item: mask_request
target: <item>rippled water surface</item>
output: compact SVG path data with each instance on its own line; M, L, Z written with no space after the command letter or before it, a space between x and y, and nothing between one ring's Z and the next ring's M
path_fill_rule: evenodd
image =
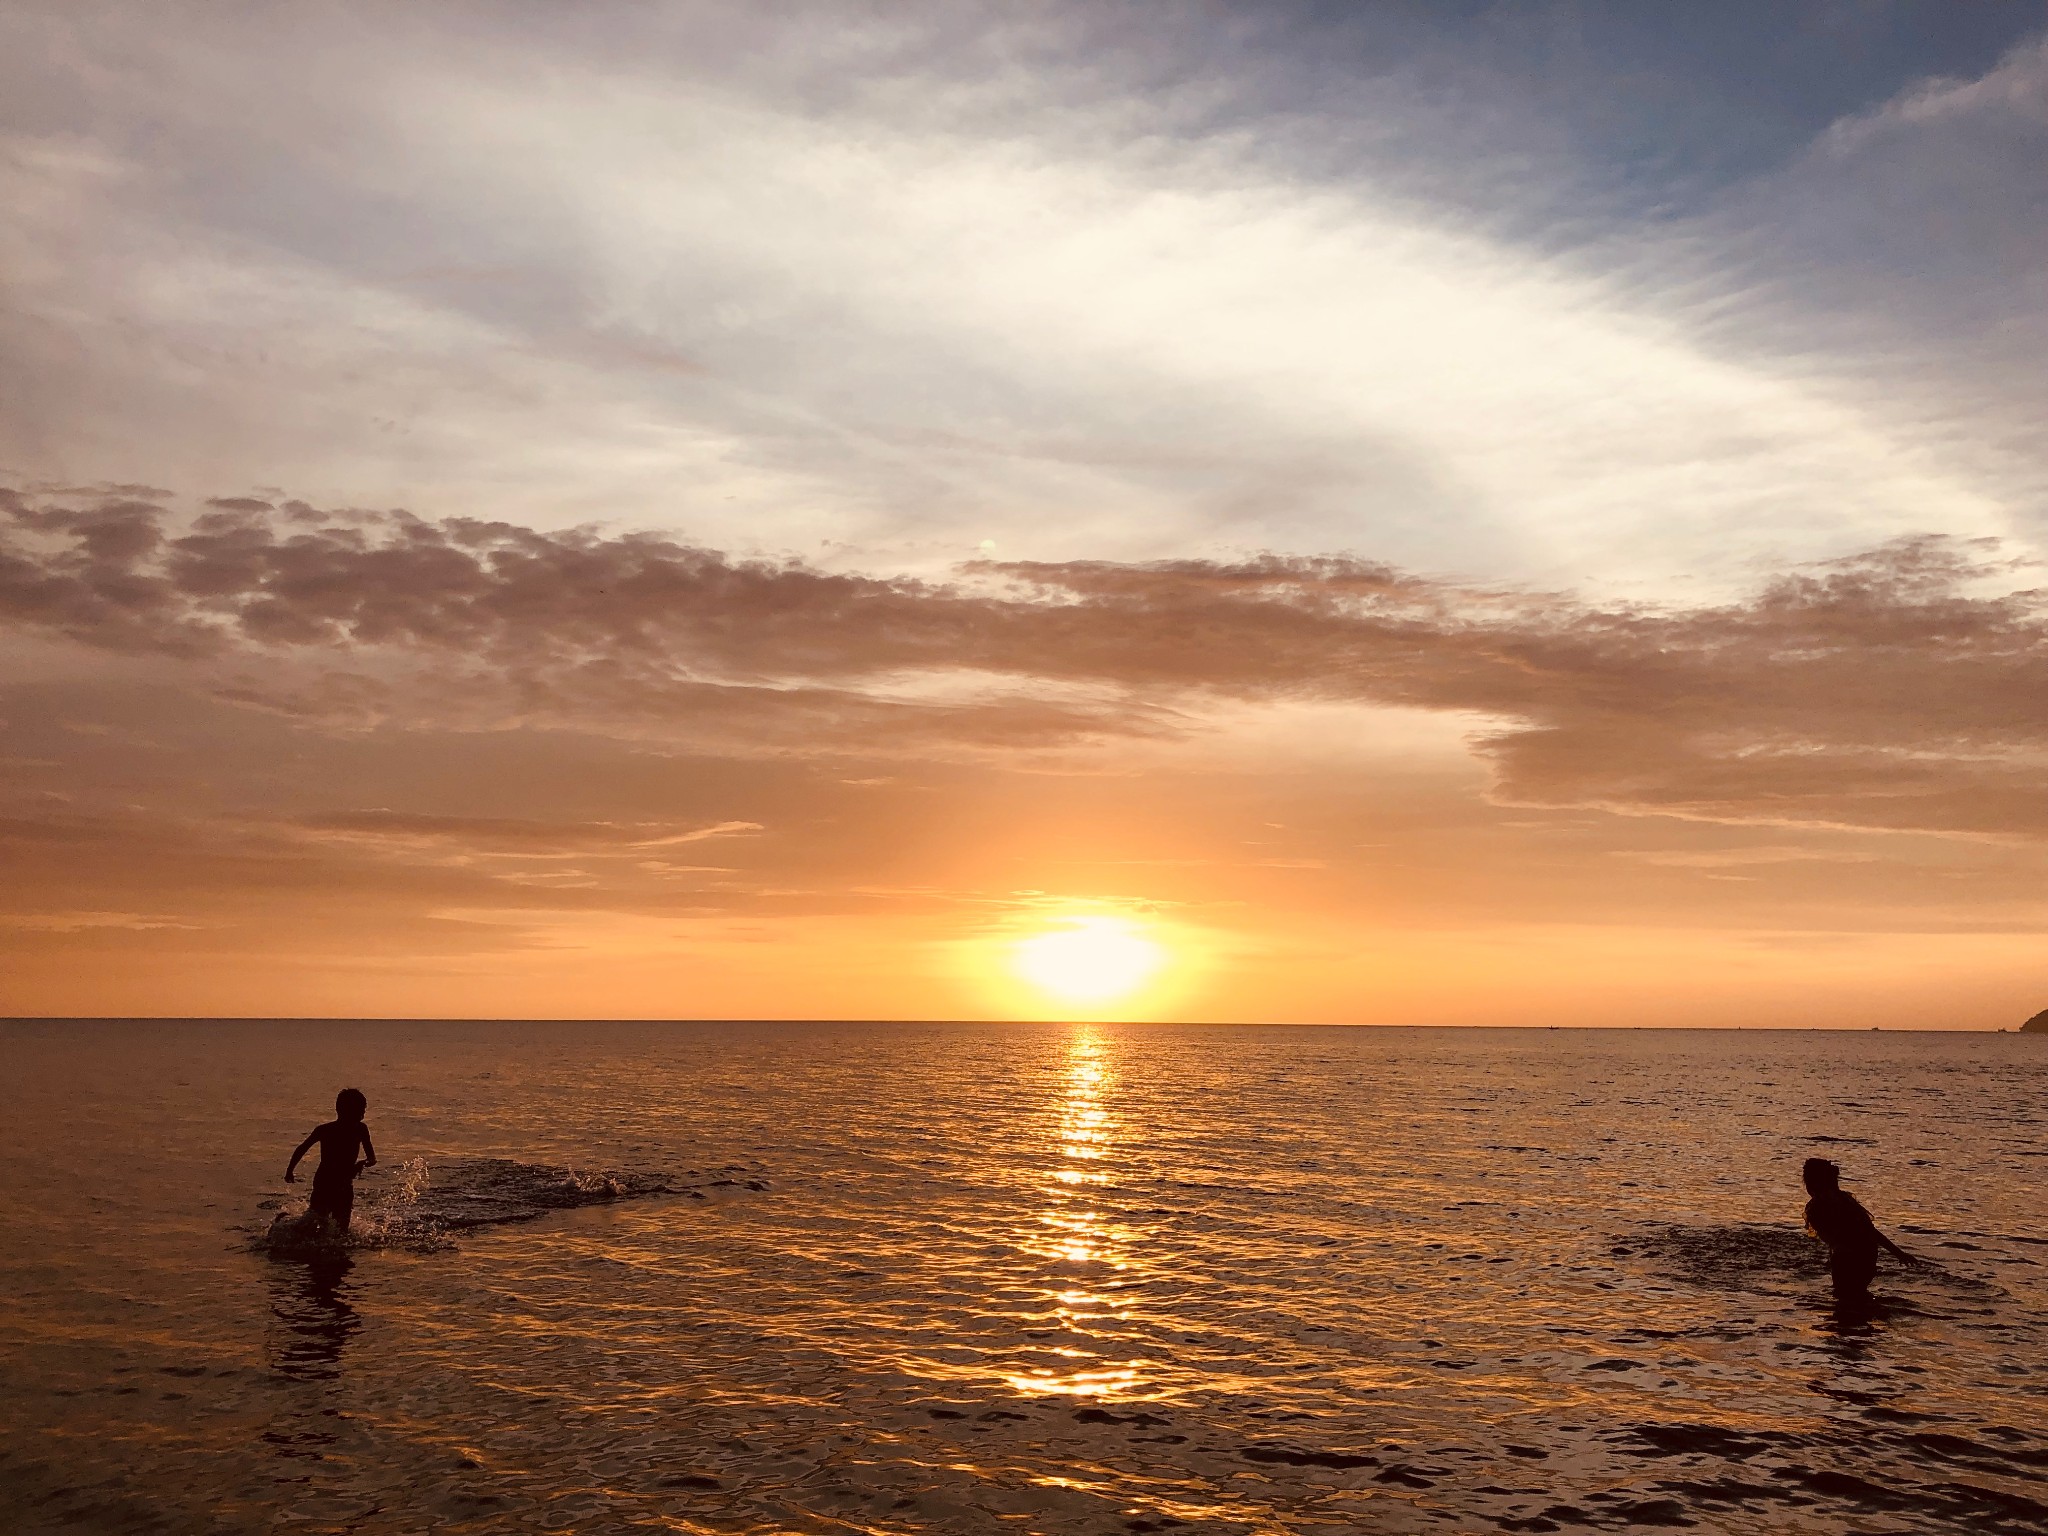
M2048 1039L2024 1036L1018 1026L234 1024L0 1024L10 1103L0 1122L0 1499L10 1531L1300 1532L1668 1527L1811 1532L2048 1530L2048 1216L2042 1109ZM346 1254L266 1245L287 1153L345 1082L366 1088L383 1169L360 1184L361 1243ZM1799 1218L1798 1162L1832 1155L1883 1225L1942 1271L1881 1270L1872 1316L1837 1316Z

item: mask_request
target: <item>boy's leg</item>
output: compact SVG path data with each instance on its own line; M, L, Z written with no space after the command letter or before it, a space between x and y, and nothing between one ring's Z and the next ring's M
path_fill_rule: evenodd
M1847 1300L1867 1299L1869 1283L1876 1271L1875 1257L1856 1253L1842 1253L1835 1257L1831 1265L1831 1276L1834 1293L1839 1298Z
M316 1175L309 1205L309 1213L334 1226L343 1235L347 1233L352 1203L353 1189L351 1184L339 1181L324 1180Z

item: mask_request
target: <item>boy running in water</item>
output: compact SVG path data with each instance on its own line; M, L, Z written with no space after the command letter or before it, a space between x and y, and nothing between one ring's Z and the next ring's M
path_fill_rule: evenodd
M285 1182L295 1182L295 1170L303 1156L317 1143L321 1150L321 1160L314 1174L309 1214L331 1219L346 1236L353 1208L353 1180L362 1171L378 1162L364 1118L367 1106L366 1096L356 1088L344 1088L336 1097L336 1119L315 1127L293 1152L285 1174ZM355 1159L359 1148L367 1156L361 1163Z

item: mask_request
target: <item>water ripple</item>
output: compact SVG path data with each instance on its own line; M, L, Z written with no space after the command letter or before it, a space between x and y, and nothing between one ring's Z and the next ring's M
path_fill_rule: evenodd
M2048 1440L2039 1432L2045 1198L2032 1170L2042 1052L2025 1038L981 1027L367 1025L326 1033L227 1025L180 1034L16 1030L18 1108L0 1134L17 1233L0 1259L0 1489L18 1529L842 1532L1708 1529L1716 1532L2048 1530ZM361 1242L347 1251L252 1258L238 1243L302 1117L344 1079L368 1084L379 1145L411 1171L364 1187ZM1877 1309L1838 1315L1815 1247L1798 1231L1798 1162L1826 1137L1883 1223L1946 1270L1881 1272ZM145 1181L123 1173L138 1140L157 1154Z

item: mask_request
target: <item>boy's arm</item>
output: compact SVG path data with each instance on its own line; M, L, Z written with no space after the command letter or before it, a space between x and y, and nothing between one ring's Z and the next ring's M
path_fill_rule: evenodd
M292 1154L285 1173L285 1182L295 1182L295 1170L302 1158L318 1141L318 1131L316 1127L298 1146Z
M1916 1265L1934 1267L1931 1261L1910 1253L1900 1247L1877 1227L1866 1211L1863 1216L1870 1233L1882 1247L1896 1257L1908 1263Z
M1872 1231L1881 1245L1893 1255L1909 1263L1920 1265L1931 1265L1930 1261L1913 1254L1901 1248L1873 1224Z
M1902 1260L1915 1264L1924 1262L1899 1247L1878 1228L1866 1208L1851 1195L1847 1199L1855 1222L1863 1227L1871 1238L1883 1248Z
M365 1168L375 1166L378 1161L367 1125L361 1128L360 1137L362 1149L366 1155Z

